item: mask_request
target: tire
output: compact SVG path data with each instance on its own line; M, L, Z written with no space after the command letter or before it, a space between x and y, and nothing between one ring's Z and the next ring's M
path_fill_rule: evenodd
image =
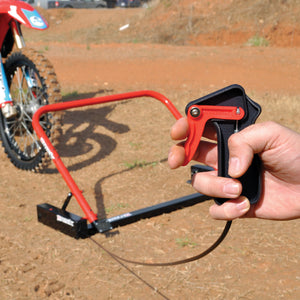
M18 113L16 117L6 119L0 112L0 134L3 146L8 157L16 167L24 170L41 171L47 166L50 160L44 148L41 144L32 126L32 117L35 111L41 106L61 101L61 97L59 85L57 81L55 72L50 62L41 54L31 49L20 52L14 52L9 56L4 65L8 83L14 106L17 108ZM62 114L59 112L54 114L48 113L41 116L40 123L48 136L53 143L56 142L61 132L61 126ZM27 73L27 80L23 77Z

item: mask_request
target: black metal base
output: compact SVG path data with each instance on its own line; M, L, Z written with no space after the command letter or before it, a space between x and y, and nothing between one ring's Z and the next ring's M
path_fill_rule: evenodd
M46 225L62 232L68 235L77 239L81 238L85 238L91 235L91 227L87 225L87 220L77 215L73 214L61 209L46 203L37 205L37 209L38 221Z

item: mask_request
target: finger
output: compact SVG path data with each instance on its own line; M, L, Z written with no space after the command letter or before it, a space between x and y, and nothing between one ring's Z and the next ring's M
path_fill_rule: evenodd
M250 203L249 201L246 197L242 196L235 200L230 200L221 205L213 204L215 205L211 206L209 211L211 215L214 219L223 220L231 220L242 217L248 212L250 208Z
M217 176L217 171L212 171L210 172L198 173L193 176L192 184L195 189L200 193L213 197L222 198L235 198L239 197L242 191L242 187L241 183L237 180L230 178L221 177Z
M171 138L174 140L182 140L187 138L189 129L187 118L182 118L178 120L177 120L171 129ZM212 123L208 122L205 127L203 135L205 137L212 140L217 140L217 134L215 129Z
M217 167L217 146L215 143L211 143L206 141L201 141L200 143L197 151L193 158L193 160L195 160L199 162L212 167L216 169ZM173 169L178 168L178 167L183 165L185 159L185 155L184 142L181 142L176 145L172 146L169 152L168 158L168 162L171 169Z
M215 168L213 169L217 169L218 163L218 157L217 144L206 141L201 141L197 150L193 158L193 160L195 160L209 166Z
M179 144L172 146L169 152L168 159L168 163L171 169L175 169L183 165L185 158L185 150L183 146L183 143L179 143Z
M186 138L188 134L188 123L186 118L180 118L180 119L176 121L176 123L172 126L171 131L171 138L174 140L182 140Z

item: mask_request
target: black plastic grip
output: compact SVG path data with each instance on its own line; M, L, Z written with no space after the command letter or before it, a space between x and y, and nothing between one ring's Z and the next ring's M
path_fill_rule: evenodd
M218 150L218 175L224 177L229 177L228 172L229 155L228 142L229 137L236 132L242 130L255 122L261 112L261 107L247 96L243 88L239 85L232 85L189 103L186 108L186 113L191 105L233 106L241 108L245 111L245 115L243 119L239 121L229 120L212 120L217 132ZM257 203L260 197L261 191L261 164L259 156L255 155L251 165L247 171L242 177L238 178L242 184L243 189L241 194L247 197L251 204ZM226 198L215 198L216 204L221 204L229 200Z

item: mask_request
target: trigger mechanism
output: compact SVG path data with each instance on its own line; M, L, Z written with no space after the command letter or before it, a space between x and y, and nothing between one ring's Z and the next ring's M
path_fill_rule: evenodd
M185 143L185 157L184 166L188 164L193 158L196 152L203 134L205 127L206 123L210 120L241 120L245 115L245 111L241 107L231 106L223 106L201 105L192 105L188 110L187 117L189 128L188 138Z

